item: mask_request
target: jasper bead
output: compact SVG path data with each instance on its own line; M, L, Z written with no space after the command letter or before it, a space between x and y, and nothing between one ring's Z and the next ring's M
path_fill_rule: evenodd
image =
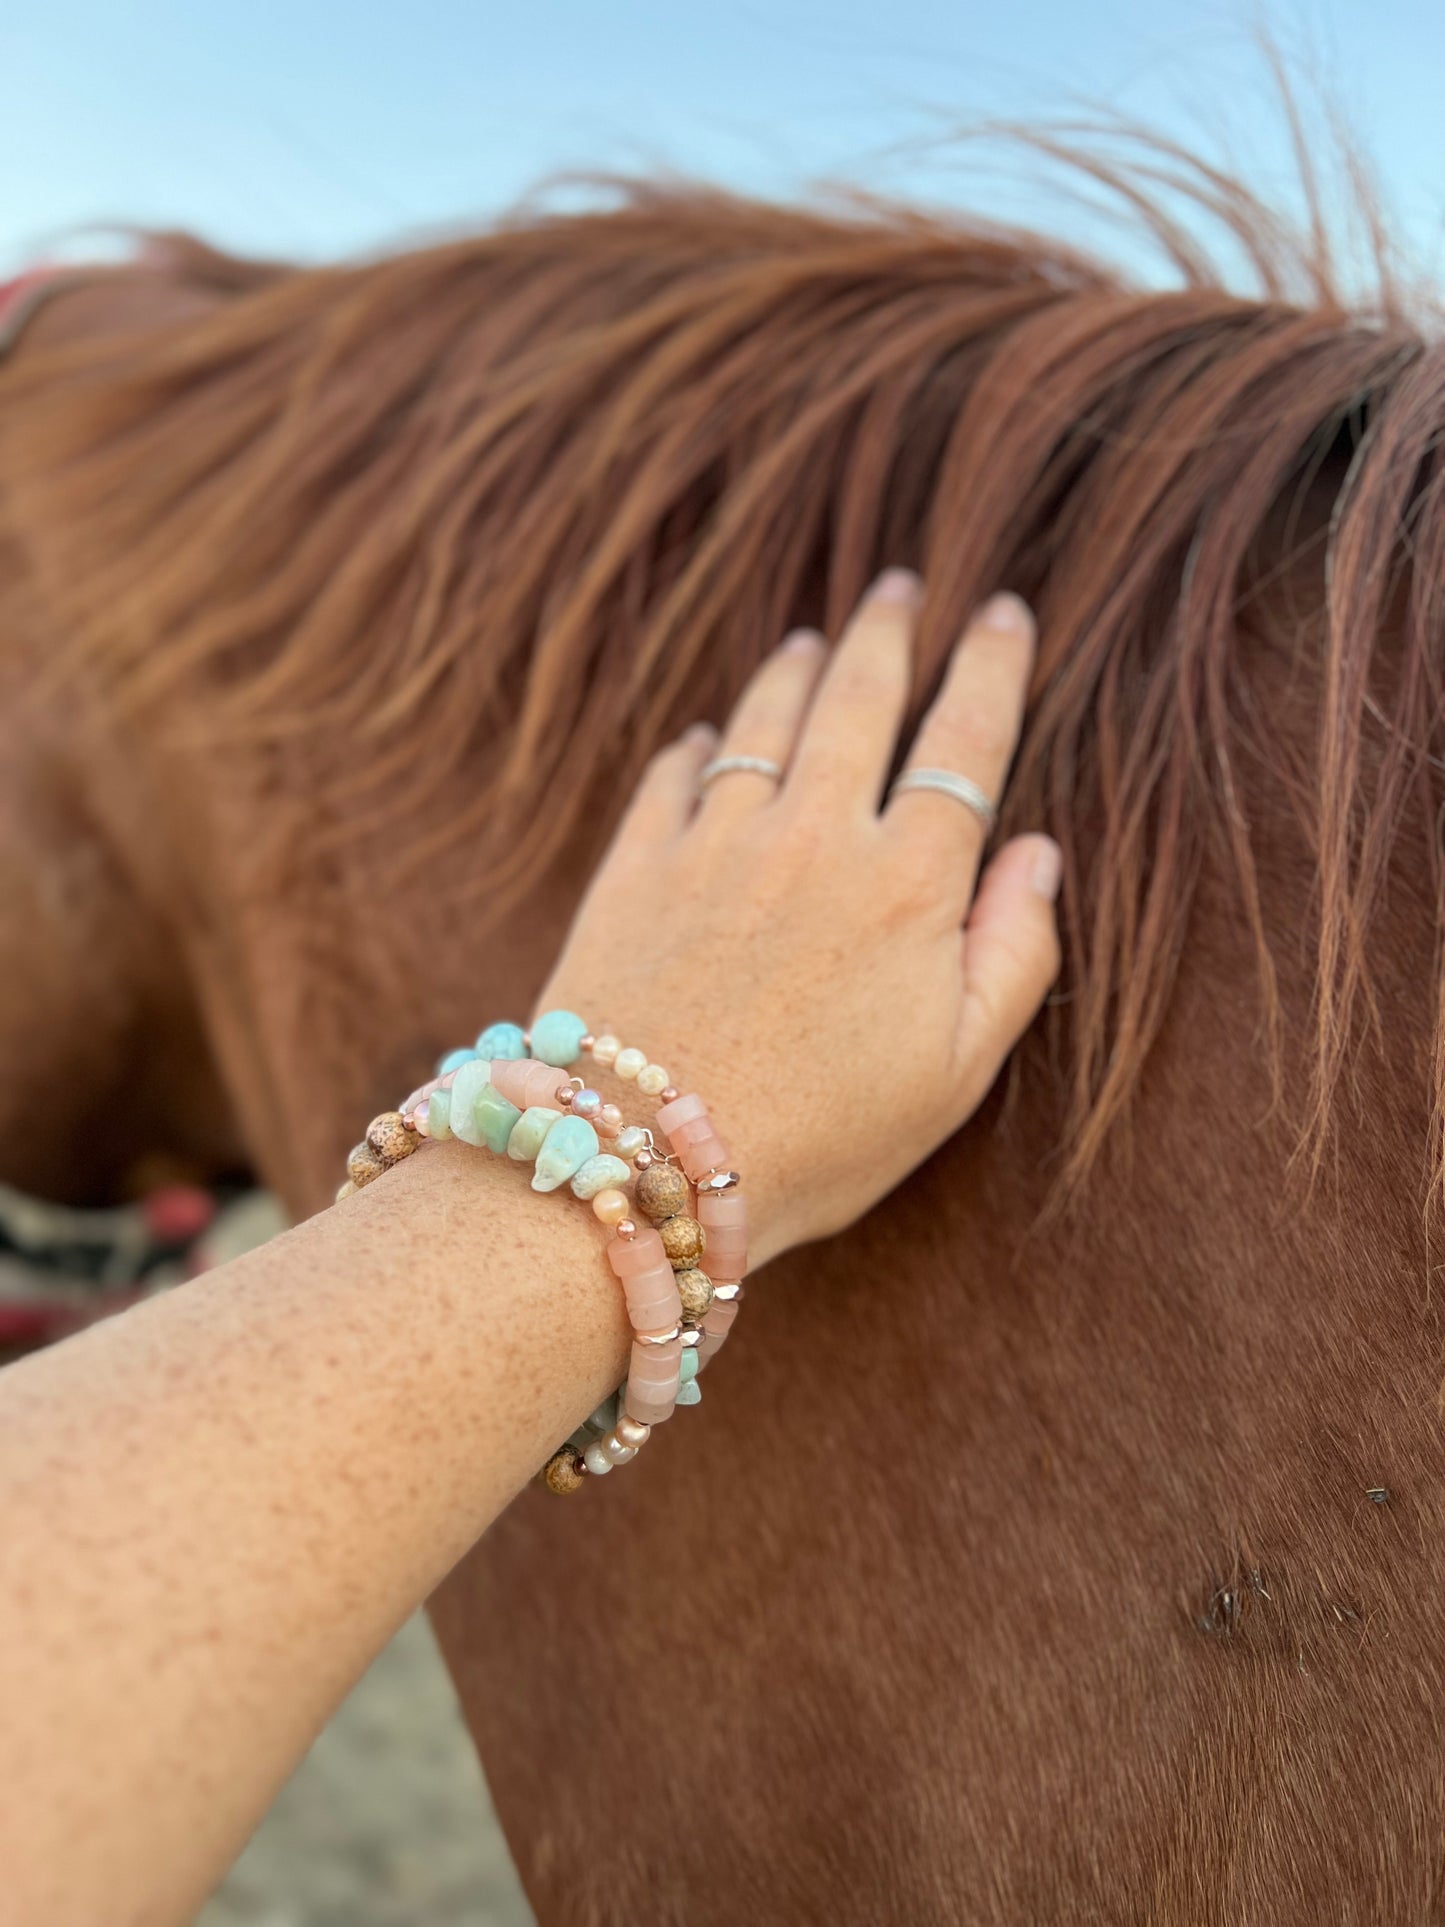
M452 1137L450 1118L452 1095L450 1090L437 1089L426 1101L427 1105L426 1131L429 1137L438 1141L443 1141Z
M550 1127L537 1158L531 1187L538 1192L551 1192L574 1175L586 1161L598 1153L598 1138L594 1128L586 1119L564 1114Z
M675 1280L680 1297L684 1317L695 1323L703 1318L711 1305L714 1293L713 1282L707 1273L697 1268L678 1270Z
M348 1157L347 1164L348 1179L359 1189L370 1183L382 1174L386 1166L370 1144L364 1142L354 1147Z
M509 1158L518 1161L533 1161L537 1156L549 1131L562 1115L561 1111L543 1106L532 1106L525 1110L511 1130L506 1147Z
M444 1076L459 1070L464 1065L476 1059L479 1053L467 1046L447 1052L438 1062L437 1071L438 1076Z
M419 1140L415 1133L408 1130L399 1112L387 1112L373 1119L366 1132L366 1141L388 1167L411 1155L418 1148Z
M602 1190L619 1186L626 1182L630 1174L627 1165L620 1159L606 1152L600 1152L584 1161L570 1181L573 1195L584 1201L595 1198Z
M632 1046L619 1051L613 1065L616 1075L626 1081L635 1080L647 1065L646 1054Z
M528 1055L523 1029L516 1024L500 1022L487 1026L477 1038L475 1049L478 1056L488 1060L522 1060Z
M609 1187L595 1194L591 1200L594 1214L602 1224L615 1227L626 1218L630 1208L627 1194L615 1188Z
M639 1174L635 1188L636 1202L645 1215L655 1223L686 1210L690 1197L688 1184L681 1171L675 1167L661 1163L655 1163Z
M539 1017L531 1028L531 1053L533 1058L551 1065L564 1068L576 1062L581 1054L581 1040L588 1030L585 1020L576 1014L565 1010L553 1010Z
M676 1269L689 1269L695 1267L702 1257L706 1248L706 1234L702 1225L690 1215L680 1214L667 1218L658 1228L669 1263Z
M581 1456L571 1448L564 1448L549 1459L543 1473L544 1482L549 1490L555 1494L566 1495L575 1492L585 1482Z

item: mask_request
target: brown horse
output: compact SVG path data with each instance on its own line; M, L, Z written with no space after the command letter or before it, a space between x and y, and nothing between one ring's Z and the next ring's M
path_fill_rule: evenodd
M1445 1918L1445 1490L1437 1398L1445 1365L1429 1249L1440 1106L1440 710L1445 653L1445 363L1385 282L1368 308L1339 294L1320 230L1300 247L1231 183L1201 173L1194 190L1253 256L1255 292L1227 293L1181 224L1156 216L1180 285L1141 293L1062 246L882 209L823 216L679 191L345 269L254 268L178 242L52 299L0 373L0 611L4 617L3 1177L60 1193L105 1195L139 1149L250 1164L301 1213L324 1205L357 1124L487 1018L525 1011L640 759L685 720L717 715L791 621L836 623L880 564L920 566L929 590L920 699L970 605L999 584L1035 598L1045 646L1005 827L1047 826L1066 848L1063 989L986 1116L848 1236L775 1266L688 1439L636 1479L573 1503L528 1492L435 1601L435 1616L527 1887L542 1919L561 1922L1414 1923ZM820 1011L798 1054L848 1050Z

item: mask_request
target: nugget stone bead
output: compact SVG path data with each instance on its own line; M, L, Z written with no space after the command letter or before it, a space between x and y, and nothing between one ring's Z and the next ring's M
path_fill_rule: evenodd
M587 1120L563 1114L548 1132L537 1158L531 1187L538 1192L551 1192L572 1177L587 1160L598 1154L599 1142L595 1129Z
M638 1207L655 1224L687 1209L689 1201L689 1187L681 1171L675 1167L658 1162L639 1174L634 1193Z
M426 1101L426 1134L434 1140L443 1141L452 1137L450 1117L452 1099L451 1090L438 1088Z
M697 1266L705 1251L707 1240L703 1225L686 1213L667 1218L659 1227L660 1236L670 1264L677 1270L686 1270Z
M602 1152L587 1159L578 1169L571 1179L570 1187L574 1196L584 1201L591 1200L604 1190L622 1185L630 1176L630 1169L623 1160L606 1152Z
M471 1058L456 1071L451 1085L450 1126L455 1137L474 1146L481 1145L484 1141L474 1116L475 1106L484 1089L489 1088L489 1066L485 1059Z
M507 1144L507 1155L515 1161L531 1161L535 1160L552 1125L558 1121L562 1114L559 1110L543 1106L532 1106L524 1111L510 1133Z
M437 1063L437 1076L445 1076L457 1071L465 1064L475 1060L478 1054L474 1049L463 1047L447 1052Z
M524 1030L518 1025L504 1022L489 1025L478 1036L475 1049L478 1056L488 1060L520 1060L528 1055Z
M576 1062L581 1054L581 1040L588 1032L586 1021L575 1013L564 1010L553 1010L538 1018L531 1028L531 1050L533 1058L551 1065L564 1068Z

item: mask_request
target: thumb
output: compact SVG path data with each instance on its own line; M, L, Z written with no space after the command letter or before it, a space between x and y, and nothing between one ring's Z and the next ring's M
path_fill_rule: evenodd
M991 1086L1005 1058L1036 1015L1060 968L1061 956L1055 904L1062 879L1062 855L1057 844L1044 835L1014 838L997 853L984 872L964 932L964 1004L958 1053L977 1081L977 1099Z

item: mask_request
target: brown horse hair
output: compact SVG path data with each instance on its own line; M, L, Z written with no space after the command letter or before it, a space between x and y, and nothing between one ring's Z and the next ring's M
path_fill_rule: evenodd
M127 274L169 276L210 299L186 320L28 353L0 372L0 491L70 643L58 673L93 679L162 729L196 731L196 687L216 739L312 750L318 786L294 804L297 836L406 871L465 841L475 888L498 903L583 832L602 789L615 795L659 742L699 714L719 716L747 673L792 623L836 627L882 564L914 564L927 580L920 700L972 604L1004 584L1036 600L1044 636L1031 712L1002 827L1047 826L1066 852L1068 1171L1084 1173L1123 1108L1163 1017L1209 838L1228 851L1260 961L1262 1035L1274 1034L1273 969L1241 773L1275 748L1248 699L1247 664L1268 647L1312 667L1314 761L1286 774L1317 857L1313 1086L1303 1137L1318 1149L1352 1051L1371 1024L1369 938L1402 834L1416 835L1434 903L1443 891L1434 781L1445 601L1445 353L1406 312L1384 257L1369 300L1344 292L1316 199L1303 239L1233 181L1159 144L1119 163L1069 138L1051 143L1124 197L1169 255L1177 285L1153 290L1038 236L868 204L801 212L692 188L628 187L597 211L521 219L474 237L357 265L300 269L244 264L173 236ZM1258 285L1230 293L1166 189L1222 223ZM1312 603L1279 612L1279 547L1319 585ZM1445 1048L1436 1045L1436 1139L1445 1110Z

